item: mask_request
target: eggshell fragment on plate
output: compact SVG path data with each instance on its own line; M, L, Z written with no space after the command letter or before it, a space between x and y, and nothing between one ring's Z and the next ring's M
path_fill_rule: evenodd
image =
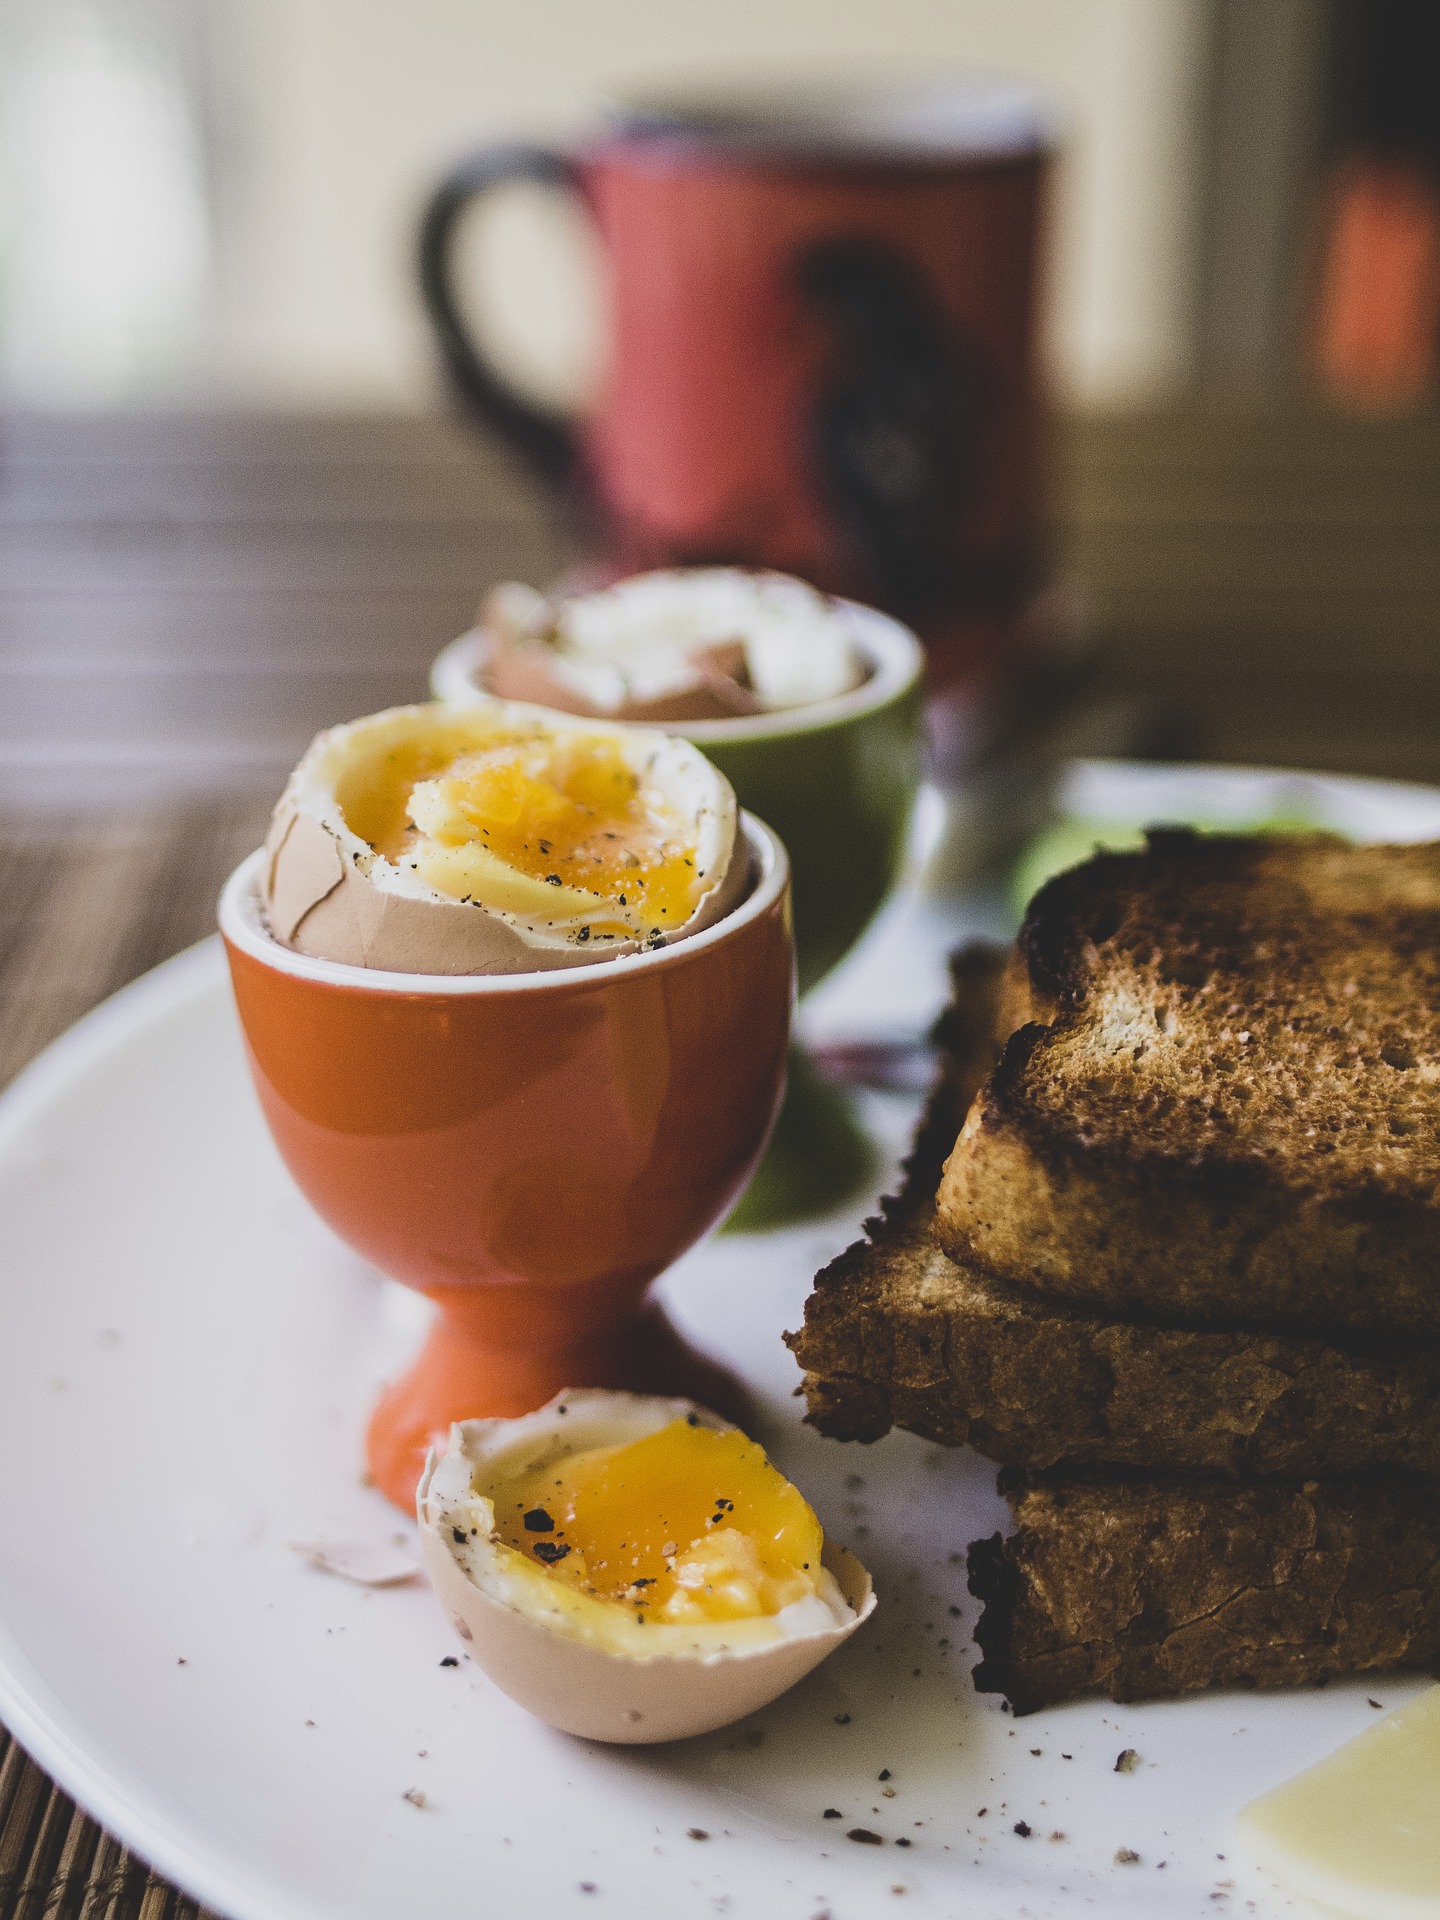
M436 974L515 973L588 964L683 939L722 918L743 897L750 880L730 785L695 747L667 734L568 716L518 703L489 700L461 710L432 705L397 708L331 729L316 738L288 782L267 834L263 905L271 931L281 943L307 955L375 969Z
M735 1441L724 1449L727 1469L763 1482L775 1540L820 1537L818 1524L799 1495L729 1423L689 1401L596 1390L574 1390L521 1419L457 1422L444 1452L432 1452L416 1494L422 1553L436 1593L474 1661L511 1698L561 1731L613 1743L655 1743L709 1732L766 1705L799 1681L862 1624L876 1605L870 1577L851 1554L827 1541L799 1596L770 1612L744 1611L757 1543L730 1522L736 1505L718 1501L713 1534L662 1542L668 1579L638 1578L624 1599L602 1597L580 1574L568 1582L556 1575L572 1550L563 1540L563 1507L547 1513L538 1498L519 1521L506 1513L513 1490L524 1500L580 1469L597 1475L619 1450L638 1463L641 1442L663 1445L678 1425ZM502 1539L519 1525L540 1530L535 1560ZM656 1511L635 1511L631 1543L655 1529ZM642 1598L644 1589L664 1585L669 1596L652 1606ZM731 1573L709 1582L707 1561ZM645 1470L636 1464L629 1484L645 1485ZM748 1512L744 1491L736 1484L740 1518ZM798 1590L781 1584L772 1599ZM654 1478L653 1446L645 1463ZM569 1573L586 1551L580 1543Z

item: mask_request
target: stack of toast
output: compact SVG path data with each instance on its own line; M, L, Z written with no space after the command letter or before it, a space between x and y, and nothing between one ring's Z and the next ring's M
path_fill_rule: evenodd
M835 1437L873 1440L895 1425L999 1459L1015 1530L971 1546L970 1587L984 1601L975 1682L1025 1712L1089 1691L1132 1700L1225 1685L1271 1687L1440 1660L1440 846L1356 847L1328 836L1211 837L1176 829L1153 832L1143 853L1100 854L1039 891L1011 954L972 948L954 962L954 1000L939 1028L942 1069L898 1198L818 1280L793 1347L804 1369L811 1422Z

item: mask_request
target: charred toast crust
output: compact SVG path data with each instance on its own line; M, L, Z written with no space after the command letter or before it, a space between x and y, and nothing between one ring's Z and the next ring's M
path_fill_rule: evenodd
M1199 1322L1440 1334L1440 846L1355 849L1321 835L1296 840L1208 838L1174 830L1151 835L1147 853L1100 856L1050 883L1038 893L1018 942L1033 1019L1011 1036L984 1097L971 1111L940 1185L937 1229L954 1256L1060 1299Z
M1096 852L1091 858L1050 878L1031 899L1014 948L1028 985L1031 1019L1047 1022L1060 1010L1082 999L1089 978L1080 960L1086 945L1101 948L1121 931L1128 899L1163 872L1192 888L1219 873L1232 880L1252 877L1265 861L1270 845L1252 835L1202 836L1187 827L1149 829L1144 854ZM1204 933L1194 928L1181 945L1199 961L1204 953ZM1175 901L1175 922L1194 913L1189 899ZM1309 837L1342 848L1346 843L1329 835Z
M782 1336L805 1368L825 1364L826 1354L865 1356L857 1366L843 1363L824 1372L806 1373L807 1420L834 1437L871 1441L882 1437L896 1423L885 1384L892 1373L893 1345L883 1278L883 1250L920 1249L929 1242L936 1186L969 1106L993 1067L999 1045L997 1031L1011 956L989 941L975 941L956 951L950 958L951 997L931 1033L937 1052L937 1074L903 1167L899 1193L882 1198L880 1215L864 1222L864 1234L817 1275L802 1330ZM942 1422L947 1431L966 1423L958 1408Z
M1217 1687L1275 1688L1319 1681L1340 1674L1434 1665L1440 1658L1440 1484L1399 1475L1367 1475L1329 1481L1230 1483L1153 1476L1001 1475L1016 1531L971 1545L969 1586L985 1607L975 1635L983 1656L973 1675L978 1690L1004 1693L1019 1714L1097 1691L1119 1701L1170 1697Z
M804 1385L811 1424L838 1437L869 1441L881 1438L895 1424L884 1385L891 1343L878 1269L871 1262L878 1248L920 1246L928 1239L939 1177L967 1111L994 1064L1003 985L1010 959L1004 948L978 940L956 951L950 959L951 996L931 1035L938 1052L936 1076L902 1172L900 1192L882 1198L880 1215L864 1222L864 1234L817 1275L801 1331L784 1333L784 1340L807 1369L812 1363L804 1354L827 1345L821 1326L839 1334L843 1349L873 1356L874 1364L857 1371L843 1366L825 1379L808 1373ZM819 1417L822 1404L831 1410L832 1426Z
M975 941L958 950L950 958L951 997L930 1035L937 1052L937 1074L904 1166L900 1194L881 1202L887 1221L930 1214L943 1169L973 1100L992 1072L1003 1036L998 1027L1004 1016L1004 997L1011 956L991 942Z
M1106 1465L1234 1476L1340 1475L1383 1465L1440 1477L1440 1343L1379 1341L1338 1345L1317 1337L1171 1327L1110 1317L1046 1302L949 1260L925 1221L875 1225L874 1238L851 1248L818 1275L800 1334L786 1337L804 1369L809 1423L831 1438L872 1441L896 1425L944 1445L970 1445L994 1459L1033 1469Z

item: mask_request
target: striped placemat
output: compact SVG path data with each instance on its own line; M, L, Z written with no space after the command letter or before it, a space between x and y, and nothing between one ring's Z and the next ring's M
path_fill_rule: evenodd
M261 837L270 802L270 796L96 821L0 819L0 1084L10 1079L32 1056L109 993L212 930L215 899L224 876ZM160 1878L74 1805L0 1725L0 1915L6 1920L195 1920L207 1911Z

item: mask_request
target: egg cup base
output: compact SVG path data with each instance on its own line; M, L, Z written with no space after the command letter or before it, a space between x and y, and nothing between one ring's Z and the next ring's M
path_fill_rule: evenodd
M429 1449L444 1447L453 1422L481 1418L510 1418L531 1412L572 1388L604 1388L691 1399L741 1426L754 1423L755 1406L741 1380L688 1344L655 1300L645 1300L639 1309L562 1346L515 1348L489 1342L469 1324L464 1303L437 1302L438 1312L421 1352L410 1368L386 1387L375 1405L366 1434L366 1464L372 1482L398 1507L410 1514Z

